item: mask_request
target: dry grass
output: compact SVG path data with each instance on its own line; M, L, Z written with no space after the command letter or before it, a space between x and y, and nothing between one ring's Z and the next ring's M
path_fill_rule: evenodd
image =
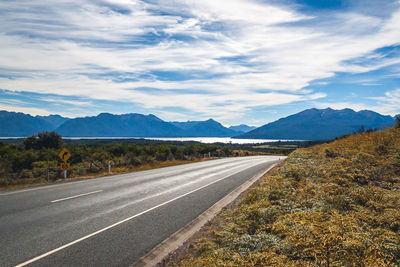
M167 265L174 266L400 266L400 129L390 129L379 132L353 135L343 139L305 149L299 149L292 153L281 168L271 176L264 178L258 186L251 189L235 208L225 210L214 220L204 228L195 241L186 245L187 249L181 254L177 254Z

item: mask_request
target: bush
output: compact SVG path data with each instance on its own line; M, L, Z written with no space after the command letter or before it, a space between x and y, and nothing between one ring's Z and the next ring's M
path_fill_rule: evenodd
M44 149L42 148L56 149L60 148L62 144L62 137L58 134L56 132L52 131L53 132L42 132L38 134L38 136L33 135L24 139L24 145L26 150L33 149Z
M229 154L230 149L222 149L219 146L206 144L161 144L150 142L145 142L141 140L133 144L128 143L86 144L63 145L71 152L71 157L68 161L71 165L73 175L76 176L103 172L107 170L108 162L112 161L112 167L119 171L127 171L143 165L150 164L157 166L157 164L164 161L185 160L189 160L203 158L203 154L214 153L217 155L219 153ZM45 178L47 175L47 167L55 168L57 172L51 172L51 178L56 178L58 174L60 160L58 154L60 153L62 141L61 136L54 132L38 133L38 136L32 136L25 138L22 145L16 144L4 144L0 146L0 179L7 179L7 184L12 184L13 182L24 183L24 181L13 181L18 179L37 178ZM6 184L6 180L3 180L2 184ZM95 141L87 141L90 143Z

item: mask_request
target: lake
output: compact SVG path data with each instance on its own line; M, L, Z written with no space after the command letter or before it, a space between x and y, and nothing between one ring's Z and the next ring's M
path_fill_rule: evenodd
M193 141L203 143L224 143L229 144L227 143L238 144L255 144L271 142L286 141L294 141L290 140L264 139L235 139L227 137L190 137L174 138L152 137L145 137L147 138L139 137L63 137L63 139L74 140L79 140L84 139L88 140L105 139L143 139L148 140L171 141L179 141L177 142ZM0 140L13 139L22 139L25 137L0 137Z
M204 143L219 143L246 144L253 144L271 142L278 142L279 140L271 139L235 139L227 137L183 137L181 138L142 138L145 139L150 140L171 141L179 141L183 142L188 141L194 141ZM282 141L287 141L285 140L281 140Z

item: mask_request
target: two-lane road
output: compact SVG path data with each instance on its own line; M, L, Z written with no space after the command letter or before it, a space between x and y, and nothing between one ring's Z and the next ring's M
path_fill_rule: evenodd
M265 170L278 161L278 157L270 156L257 156L259 157L228 158L119 175L94 179L43 186L26 189L5 191L0 192L0 266L28 265L32 266L127 266L133 263L159 243L195 218L248 179Z

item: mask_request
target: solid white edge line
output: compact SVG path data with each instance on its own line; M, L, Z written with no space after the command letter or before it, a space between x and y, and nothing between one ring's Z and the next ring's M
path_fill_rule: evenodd
M22 267L48 256L57 252L63 249L73 245L107 230L144 214L174 201L181 198L200 190L211 185L227 178L235 174L230 174L228 175L223 177L219 179L198 188L188 192L182 195L162 203L151 208L120 221L102 229L71 242L36 257L30 260L24 262L15 266L16 267ZM262 163L258 163L254 165L250 166L253 167ZM248 169L249 168L245 168L245 169L240 171L242 171Z
M97 193L104 191L102 190L97 190L99 191L88 192L90 193L85 193L69 197L64 198L51 201L51 203L53 203L62 201L71 199L76 198L83 196L84 196Z
M236 188L227 195L205 211L200 215L163 241L143 256L137 261L130 265L130 267L155 266L162 265L162 260L172 252L176 250L182 244L185 242L207 222L214 218L222 209L234 201L241 194L250 188L258 180L279 163L274 163L267 169L257 174Z

